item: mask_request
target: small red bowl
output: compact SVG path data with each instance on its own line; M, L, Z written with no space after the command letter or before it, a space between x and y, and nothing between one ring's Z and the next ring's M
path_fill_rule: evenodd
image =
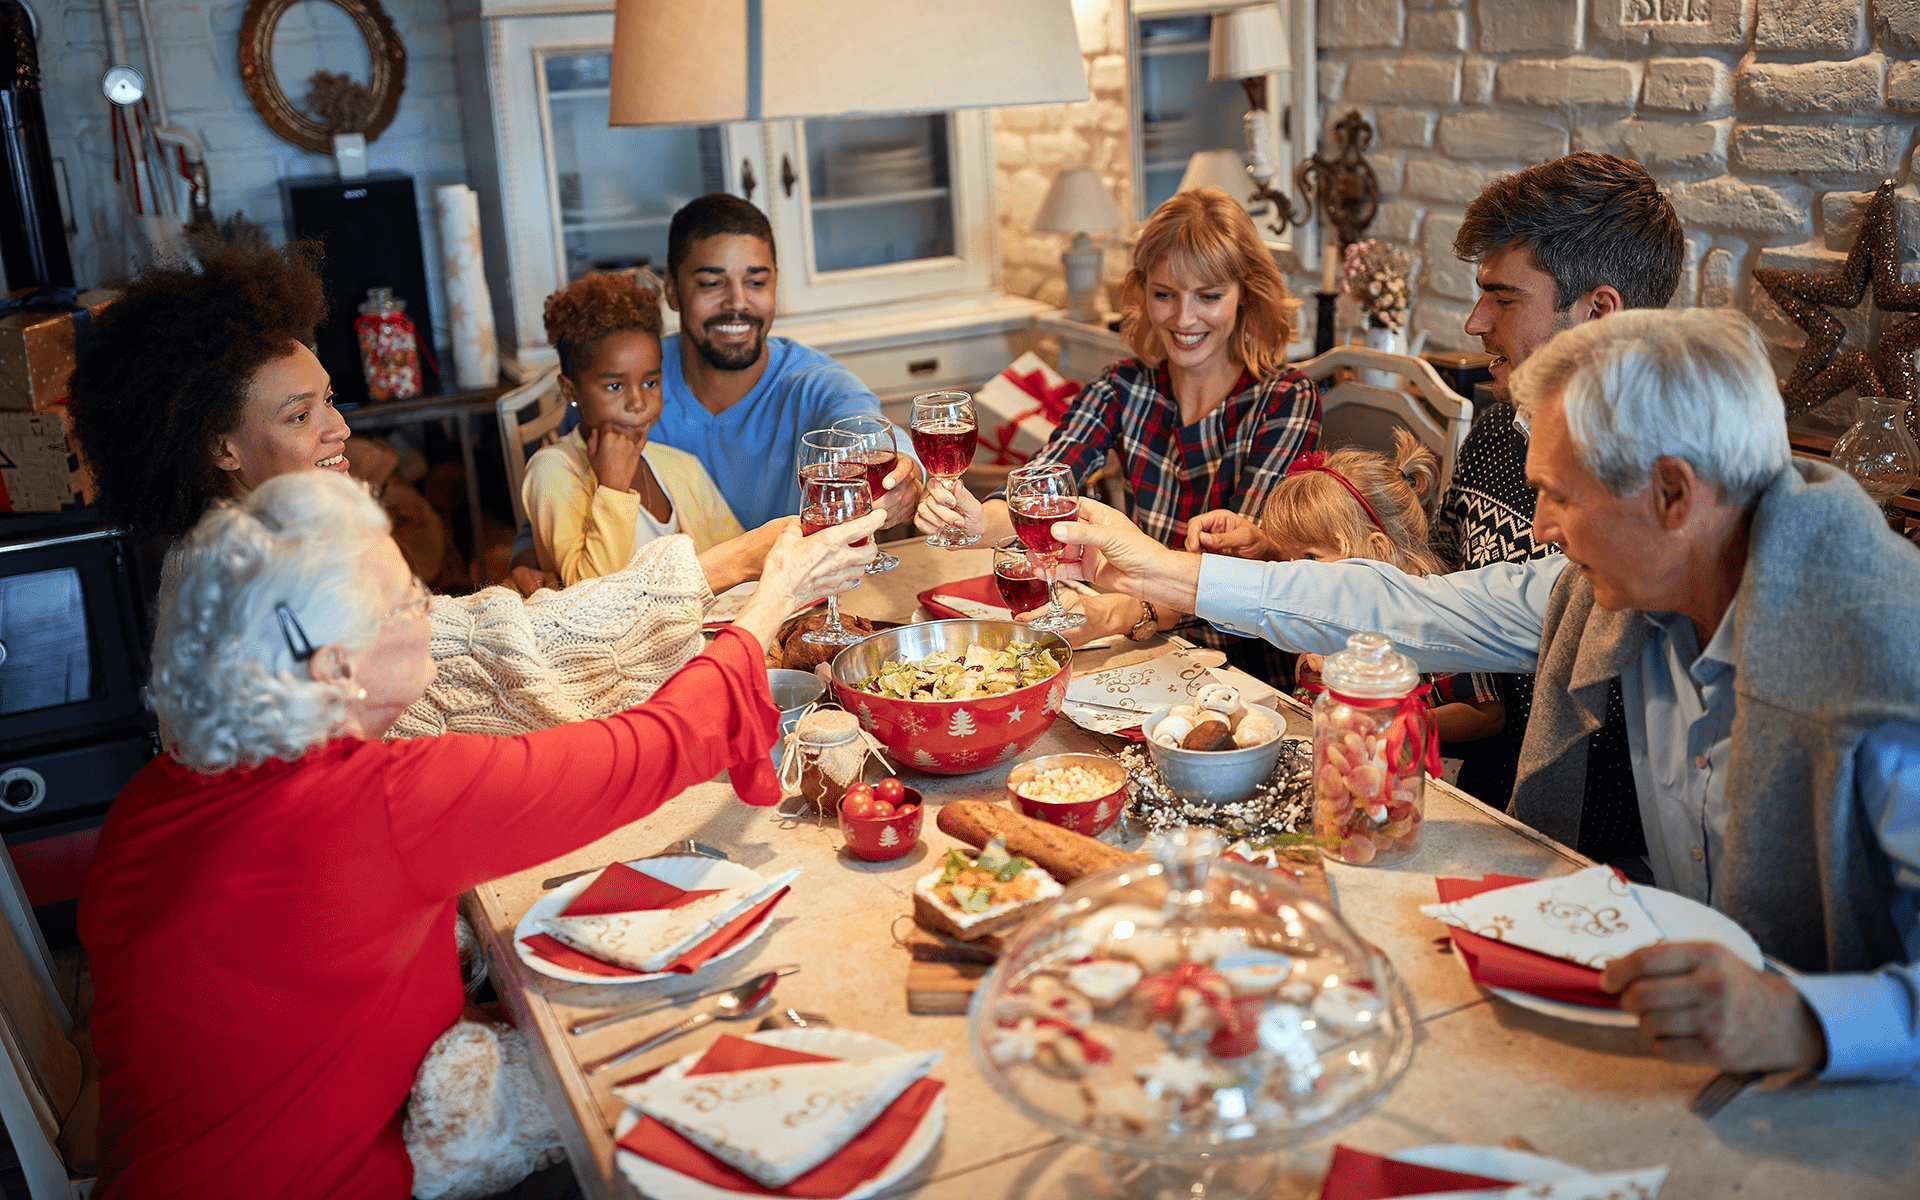
M1111 827L1119 816L1124 800L1128 777L1126 768L1116 760L1097 754L1069 753L1039 757L1015 766L1008 774L1006 786L1015 808L1024 815L1089 836L1096 836ZM1058 802L1031 799L1019 794L1017 787L1049 769L1077 766L1095 772L1112 783L1112 789L1104 795L1082 801Z
M920 793L914 788L904 788L903 802L913 806L911 812L878 819L859 819L851 817L842 810L837 816L849 850L858 857L870 861L887 861L906 855L919 841L924 811L924 804Z

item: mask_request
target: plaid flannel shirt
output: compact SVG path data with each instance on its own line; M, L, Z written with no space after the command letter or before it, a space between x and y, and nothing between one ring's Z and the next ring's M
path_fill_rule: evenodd
M1059 462L1070 466L1078 487L1106 462L1109 450L1117 451L1123 468L1126 513L1145 533L1166 545L1184 549L1188 521L1202 513L1224 507L1256 520L1266 497L1297 455L1317 446L1320 421L1319 395L1312 381L1290 369L1258 382L1243 372L1228 399L1193 424L1182 427L1166 369L1127 359L1113 364L1081 391L1046 444L1030 461L1034 464Z

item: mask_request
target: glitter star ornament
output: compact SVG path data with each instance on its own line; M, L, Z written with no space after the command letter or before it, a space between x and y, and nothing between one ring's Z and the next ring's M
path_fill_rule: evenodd
M1920 313L1920 284L1903 283L1893 180L1881 184L1867 205L1855 243L1838 273L1763 268L1754 270L1754 279L1808 336L1790 376L1780 385L1788 414L1806 413L1851 385L1863 395L1891 395L1911 402L1917 394L1912 352L1920 347L1920 319L1909 319L1884 331L1873 348L1845 347L1846 329L1824 306L1856 308L1871 288L1874 306L1884 312Z

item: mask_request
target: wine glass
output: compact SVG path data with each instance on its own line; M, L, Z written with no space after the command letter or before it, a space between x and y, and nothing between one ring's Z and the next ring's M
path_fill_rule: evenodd
M1016 614L1032 611L1046 604L1049 599L1049 590L1045 580L1037 575L1028 555L1026 545L1017 537L1009 537L997 543L993 551L993 571L996 590L1009 609Z
M1053 523L1078 519L1075 481L1069 466L1056 463L1024 466L1009 472L1006 495L1017 537L1026 545L1028 558L1044 577L1048 591L1048 612L1030 621L1030 628L1054 633L1083 625L1087 618L1083 613L1068 611L1061 606L1054 588L1054 576L1066 546L1051 534Z
M853 447L822 439L813 448L829 456L801 466L801 537L810 538L822 530L862 518L874 509L874 493L866 491L866 471L846 460ZM848 628L839 621L839 595L828 595L828 624L800 635L815 645L851 645L867 635ZM801 440L803 456L814 433ZM865 545L873 538L864 538L853 545ZM812 474L805 474L808 467L821 468ZM845 468L845 475L834 471L838 467Z
M934 392L915 397L911 402L910 433L916 453L929 476L945 484L950 494L972 461L977 441L977 428L971 395L963 392ZM976 544L980 537L949 527L925 539L929 546L952 549Z
M796 466L804 504L806 488L814 480L825 478L865 477L864 469L850 459L858 441L850 434L831 428L810 431L803 435L797 457Z
M869 415L846 417L835 423L831 430L849 435L856 440L851 460L863 466L873 502L878 503L886 489L885 479L898 462L898 450L894 423L886 418ZM899 565L899 558L881 550L867 568L867 573L879 573L891 570Z

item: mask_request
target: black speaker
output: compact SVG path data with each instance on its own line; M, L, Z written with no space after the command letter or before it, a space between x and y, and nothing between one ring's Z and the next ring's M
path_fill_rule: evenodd
M280 182L291 238L318 240L326 249L321 271L326 287L329 317L317 332L316 354L328 372L339 404L365 402L368 398L353 322L370 288L386 287L406 303L406 314L420 334L423 395L440 392L440 380L426 362L433 349L432 322L413 179L404 173L382 172L355 179L319 177Z

